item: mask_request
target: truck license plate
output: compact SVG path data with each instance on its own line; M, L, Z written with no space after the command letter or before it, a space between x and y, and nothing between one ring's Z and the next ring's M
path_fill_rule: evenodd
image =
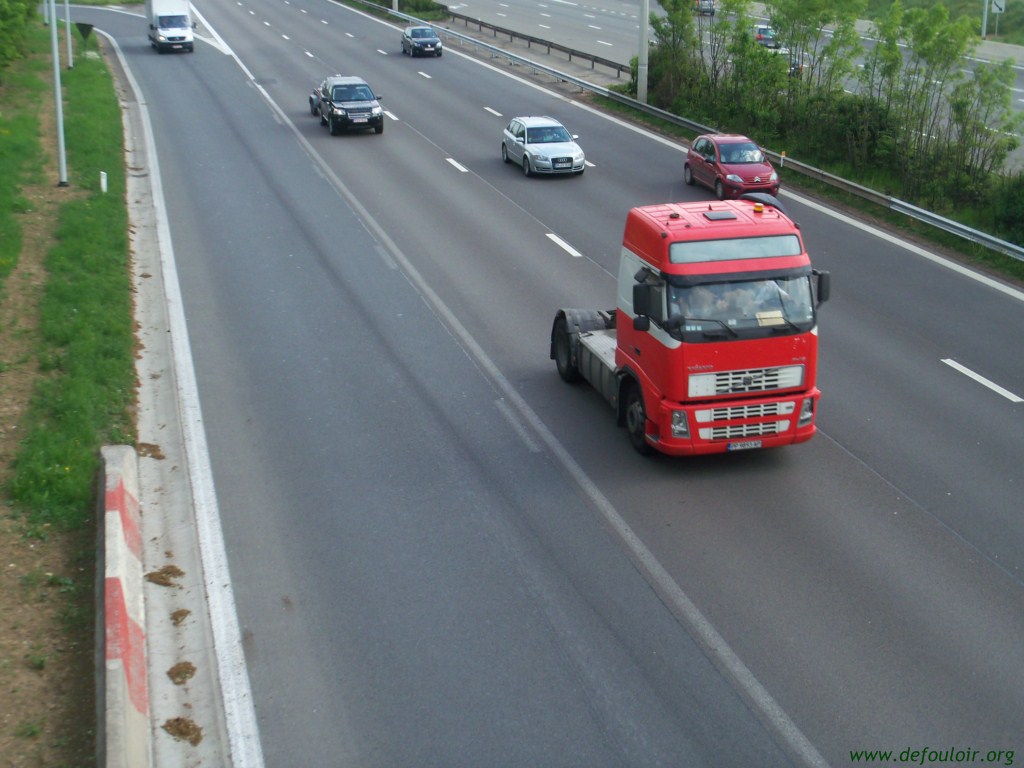
M750 441L733 442L728 444L727 450L731 451L735 451L762 448L762 440L748 440Z

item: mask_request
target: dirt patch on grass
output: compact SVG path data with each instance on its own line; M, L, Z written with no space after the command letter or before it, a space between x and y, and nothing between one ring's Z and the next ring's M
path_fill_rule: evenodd
M96 735L94 640L95 529L66 533L44 527L28 537L25 521L16 514L5 496L0 507L0 714L0 752L4 766L23 768L58 766L69 768L95 765ZM46 182L22 191L31 209L18 215L23 237L18 263L0 290L0 489L11 475L13 461L22 436L23 420L34 386L41 376L37 360L39 303L46 281L45 256L52 246L57 207L79 193L73 187L59 187L54 156L56 136L51 110L39 110L41 143L48 160Z

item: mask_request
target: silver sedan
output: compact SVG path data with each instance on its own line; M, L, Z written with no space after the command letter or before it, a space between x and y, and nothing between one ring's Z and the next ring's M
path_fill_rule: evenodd
M582 174L585 169L585 156L581 147L575 141L578 137L569 133L559 121L549 117L522 116L513 118L505 128L501 151L503 162L519 164L527 177L536 174Z

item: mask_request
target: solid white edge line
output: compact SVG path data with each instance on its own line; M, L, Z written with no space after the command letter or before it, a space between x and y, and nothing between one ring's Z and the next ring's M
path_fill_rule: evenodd
M560 237L552 233L547 233L546 236L556 244L572 256L576 258L581 258L583 254L578 251Z
M152 191L168 313L170 342L178 391L178 399L201 557L220 685L233 768L263 768L264 764L258 726L236 610L199 397L162 187L162 181L152 127L143 95L121 51L115 47L138 104L149 158ZM206 28L211 29L208 23L197 13Z
M1019 403L1024 402L1024 398L1019 397L1012 392L996 384L990 380L966 367L952 359L947 358L940 361L945 364L1007 399L1014 403Z

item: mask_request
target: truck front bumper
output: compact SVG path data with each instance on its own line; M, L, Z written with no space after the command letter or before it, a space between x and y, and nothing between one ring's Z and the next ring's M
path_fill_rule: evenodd
M699 404L684 404L661 401L657 413L648 413L647 432L650 442L658 450L669 455L697 455L777 447L804 442L811 439L816 431L815 420L820 391L815 388L810 391L757 399L707 402ZM675 417L676 427L673 431L674 415L684 412L687 435L679 436L679 416Z

